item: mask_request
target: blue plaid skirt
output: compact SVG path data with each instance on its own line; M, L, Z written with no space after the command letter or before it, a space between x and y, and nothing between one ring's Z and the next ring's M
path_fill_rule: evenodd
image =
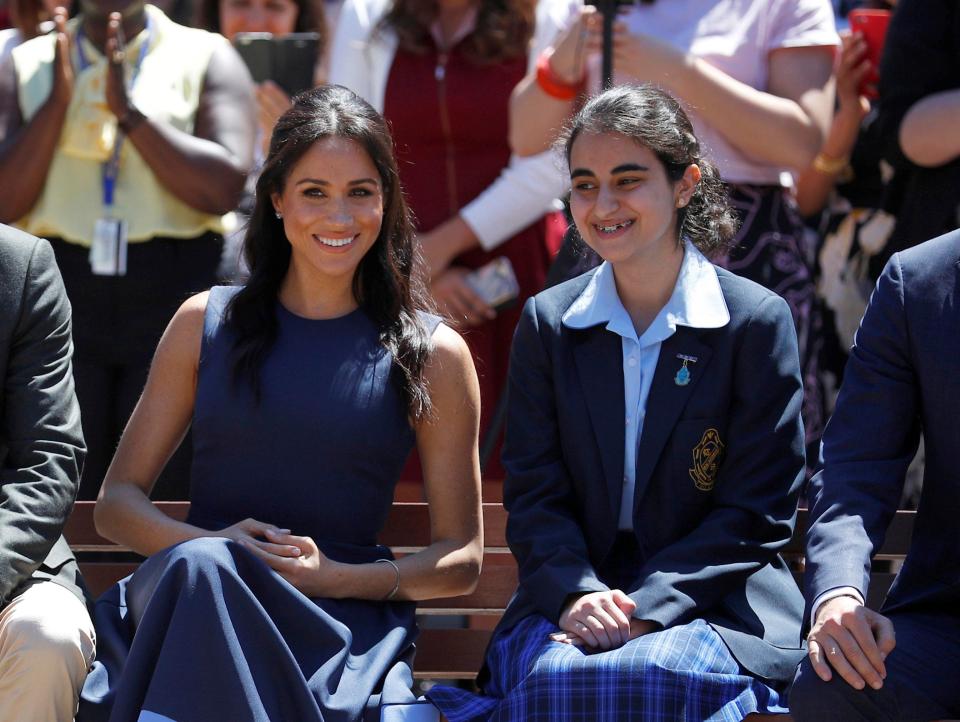
M751 713L787 713L785 694L748 675L728 650L718 633L702 619L643 636L613 651L594 653L547 639L559 629L540 615L531 615L509 630L496 636L486 655L491 677L482 696L451 687L435 686L426 694L451 722L539 721L592 722L599 720L629 720L633 722L738 722Z

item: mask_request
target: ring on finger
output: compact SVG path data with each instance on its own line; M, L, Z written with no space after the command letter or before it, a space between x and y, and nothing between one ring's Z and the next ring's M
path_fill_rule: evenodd
M838 648L835 646L831 646L828 652L830 656L835 656L838 652Z

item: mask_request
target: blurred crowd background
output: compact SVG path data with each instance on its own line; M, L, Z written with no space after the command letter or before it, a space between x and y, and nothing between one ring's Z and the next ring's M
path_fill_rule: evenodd
M79 498L95 498L122 429L142 389L153 350L174 310L191 292L244 279L240 242L272 128L296 91L325 81L349 86L383 113L391 125L433 301L467 338L481 379L483 468L488 479L502 476L497 452L510 341L523 300L543 288L558 252L568 274L596 262L576 243L565 243L565 170L550 141L579 100L600 86L600 17L579 0L156 0L78 0L59 11L56 0L6 0L0 7L0 124L0 220L51 240L73 308L76 384L89 451ZM656 82L684 101L742 219L737 244L717 262L785 296L797 323L806 391L804 414L811 467L851 343L876 278L892 253L958 227L960 182L960 4L955 0L833 2L826 0L641 0L620 6L613 36L614 82ZM122 273L93 272L88 255L98 222L106 215L124 220L129 244ZM179 450L153 492L157 499L189 498L189 443ZM505 258L517 283L512 301L502 306L484 296L484 273L503 273ZM847 18L856 9L888 10L892 17L883 41ZM122 13L123 47L105 27L110 12ZM915 504L920 474L912 474L903 504ZM417 462L411 459L404 477L417 479Z

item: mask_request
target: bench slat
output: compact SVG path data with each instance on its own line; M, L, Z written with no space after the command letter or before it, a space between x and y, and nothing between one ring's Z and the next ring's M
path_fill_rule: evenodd
M425 547L430 543L429 509L427 504L420 502L393 503L384 529L380 536L380 542L392 548L413 549ZM119 546L98 534L93 523L93 507L95 502L85 501L76 503L64 529L64 534L71 547L78 551L122 551L126 548ZM484 543L486 548L499 548L505 551L507 547L505 535L506 513L500 503L484 503L482 507L484 526ZM158 509L179 522L186 518L189 507L189 502L153 502Z
M474 679L480 668L485 650L492 633L488 630L466 629L426 629L421 631L417 644L417 650L415 658L415 677L434 679Z
M422 601L418 606L418 614L425 617L476 615L476 625L490 627L510 599L517 585L517 567L506 546L506 512L499 503L485 503L483 507L485 543L483 572L477 588L472 594L461 597ZM422 630L418 643L415 677L431 679L473 679L479 669L491 633L490 629L429 628ZM136 570L135 554L97 535L93 522L93 502L77 502L65 528L65 536L78 556L82 573L92 594L97 596L118 580ZM414 552L430 543L429 509L424 502L394 502L380 540L398 553ZM877 555L877 559L902 559L909 549L916 512L898 511L894 518L882 547ZM802 583L803 538L809 513L803 508L798 515L797 530L783 554L795 566L794 577ZM885 564L871 574L868 605L878 609L896 575L884 570ZM186 519L189 502L154 502L161 511L178 520ZM411 492L400 498L415 499L416 495Z

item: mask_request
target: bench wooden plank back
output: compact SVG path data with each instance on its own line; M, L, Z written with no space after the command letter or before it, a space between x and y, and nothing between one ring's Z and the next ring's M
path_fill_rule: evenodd
M472 679L479 669L493 622L501 614L517 585L517 567L507 547L505 535L506 513L500 503L483 504L484 525L484 567L478 587L472 594L460 597L423 601L418 606L418 613L423 619L416 660L416 675L421 678L442 679ZM66 526L65 536L77 554L84 577L92 593L98 595L112 584L135 570L139 558L127 549L99 536L93 524L93 502L78 502ZM380 540L399 554L415 552L430 543L429 508L424 502L394 502ZM898 512L877 558L880 562L871 577L869 604L875 608L880 605L894 576L887 560L901 560L908 550L915 512ZM801 583L803 570L803 540L808 518L806 510L800 510L794 536L783 554ZM154 502L159 509L173 518L184 520L189 508L188 502ZM466 617L488 617L492 622L467 628L436 628L444 623L437 618L448 617L456 624Z

